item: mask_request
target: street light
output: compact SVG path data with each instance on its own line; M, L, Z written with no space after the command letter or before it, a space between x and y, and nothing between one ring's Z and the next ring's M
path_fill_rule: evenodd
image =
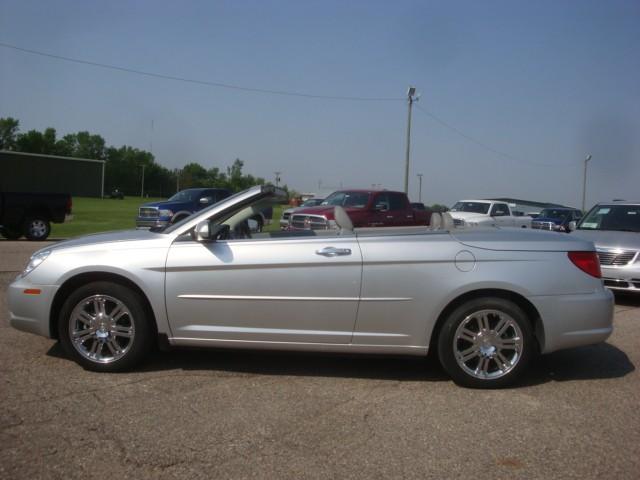
M592 155L588 154L585 158L584 163L583 188L582 201L582 208L583 214L586 210L585 208L586 206L586 190L587 172L587 168L588 162L592 159Z
M141 198L145 197L144 196L144 183L145 169L145 165L143 164L141 165L142 169L142 173L141 186Z
M407 127L406 144L405 165L404 188L404 192L408 194L409 176L410 152L410 137L411 129L412 107L413 102L418 100L418 96L416 94L416 87L410 86L407 91L408 105L408 116Z
M423 174L419 173L417 176L419 180L419 202L422 203L421 193L422 191L422 180Z

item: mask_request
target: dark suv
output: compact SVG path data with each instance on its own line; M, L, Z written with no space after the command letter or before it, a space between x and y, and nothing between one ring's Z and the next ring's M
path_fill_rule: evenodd
M180 191L166 201L153 202L145 204L139 207L139 212L136 222L136 227L157 228L163 228L170 224L181 220L205 207L217 202L231 195L230 191L226 189L214 188L193 188Z
M565 207L544 208L532 222L532 229L539 229L566 232L570 232L569 223L573 221L578 221L582 216L582 212L577 209Z

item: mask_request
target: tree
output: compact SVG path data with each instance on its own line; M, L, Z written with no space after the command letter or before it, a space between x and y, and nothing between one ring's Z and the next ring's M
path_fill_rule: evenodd
M448 206L436 203L428 207L432 212L436 212L441 213L449 211L449 207L446 207Z
M56 136L56 131L52 128L47 128L44 133L36 130L31 130L26 133L17 135L16 144L16 150L23 152L45 154L55 154Z
M11 117L5 118L0 118L0 150L16 150L16 142L19 129L19 121Z
M56 146L59 152L64 155L82 158L95 159L105 159L106 155L106 142L102 136L95 134L93 135L86 131L82 131L77 133L65 135Z
M209 176L207 170L199 164L195 162L191 162L183 167L181 175L181 188L195 188L208 187L212 186L209 181Z

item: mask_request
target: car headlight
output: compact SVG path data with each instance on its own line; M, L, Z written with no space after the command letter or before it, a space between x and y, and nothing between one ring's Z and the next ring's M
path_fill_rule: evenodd
M159 210L159 216L164 217L171 217L173 216L173 212L172 211L167 209L162 209L164 210Z
M30 273L42 263L44 262L46 258L50 255L51 251L49 249L44 251L38 252L32 255L27 265L23 271L19 276L24 277Z

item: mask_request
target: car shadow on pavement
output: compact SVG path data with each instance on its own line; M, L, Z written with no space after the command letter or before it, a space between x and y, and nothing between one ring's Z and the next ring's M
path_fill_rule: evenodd
M640 307L640 295L636 294L632 294L628 293L628 294L617 292L615 294L615 301L616 305L620 306L635 307Z
M608 343L601 343L593 345L554 352L546 355L542 355L535 359L523 381L523 385L534 385L554 381L565 381L610 379L622 377L634 371L635 367L627 355L623 351Z
M449 380L437 361L420 357L403 357L335 354L328 353L212 349L181 347L164 352L156 351L140 366L135 369L136 372L154 372L172 370L224 372L228 373L263 375L336 377L406 381L436 381ZM46 354L58 358L68 358L57 341Z
M221 372L238 374L352 378L403 381L450 381L448 375L444 372L435 356L431 355L427 358L356 355L344 355L317 353L279 352L177 348L167 352L155 352L135 372L155 372L172 370ZM634 371L635 367L624 352L607 342L596 345L565 350L537 357L522 380L515 387L533 386L554 381L570 381L620 378ZM47 353L50 357L67 358L57 342Z

